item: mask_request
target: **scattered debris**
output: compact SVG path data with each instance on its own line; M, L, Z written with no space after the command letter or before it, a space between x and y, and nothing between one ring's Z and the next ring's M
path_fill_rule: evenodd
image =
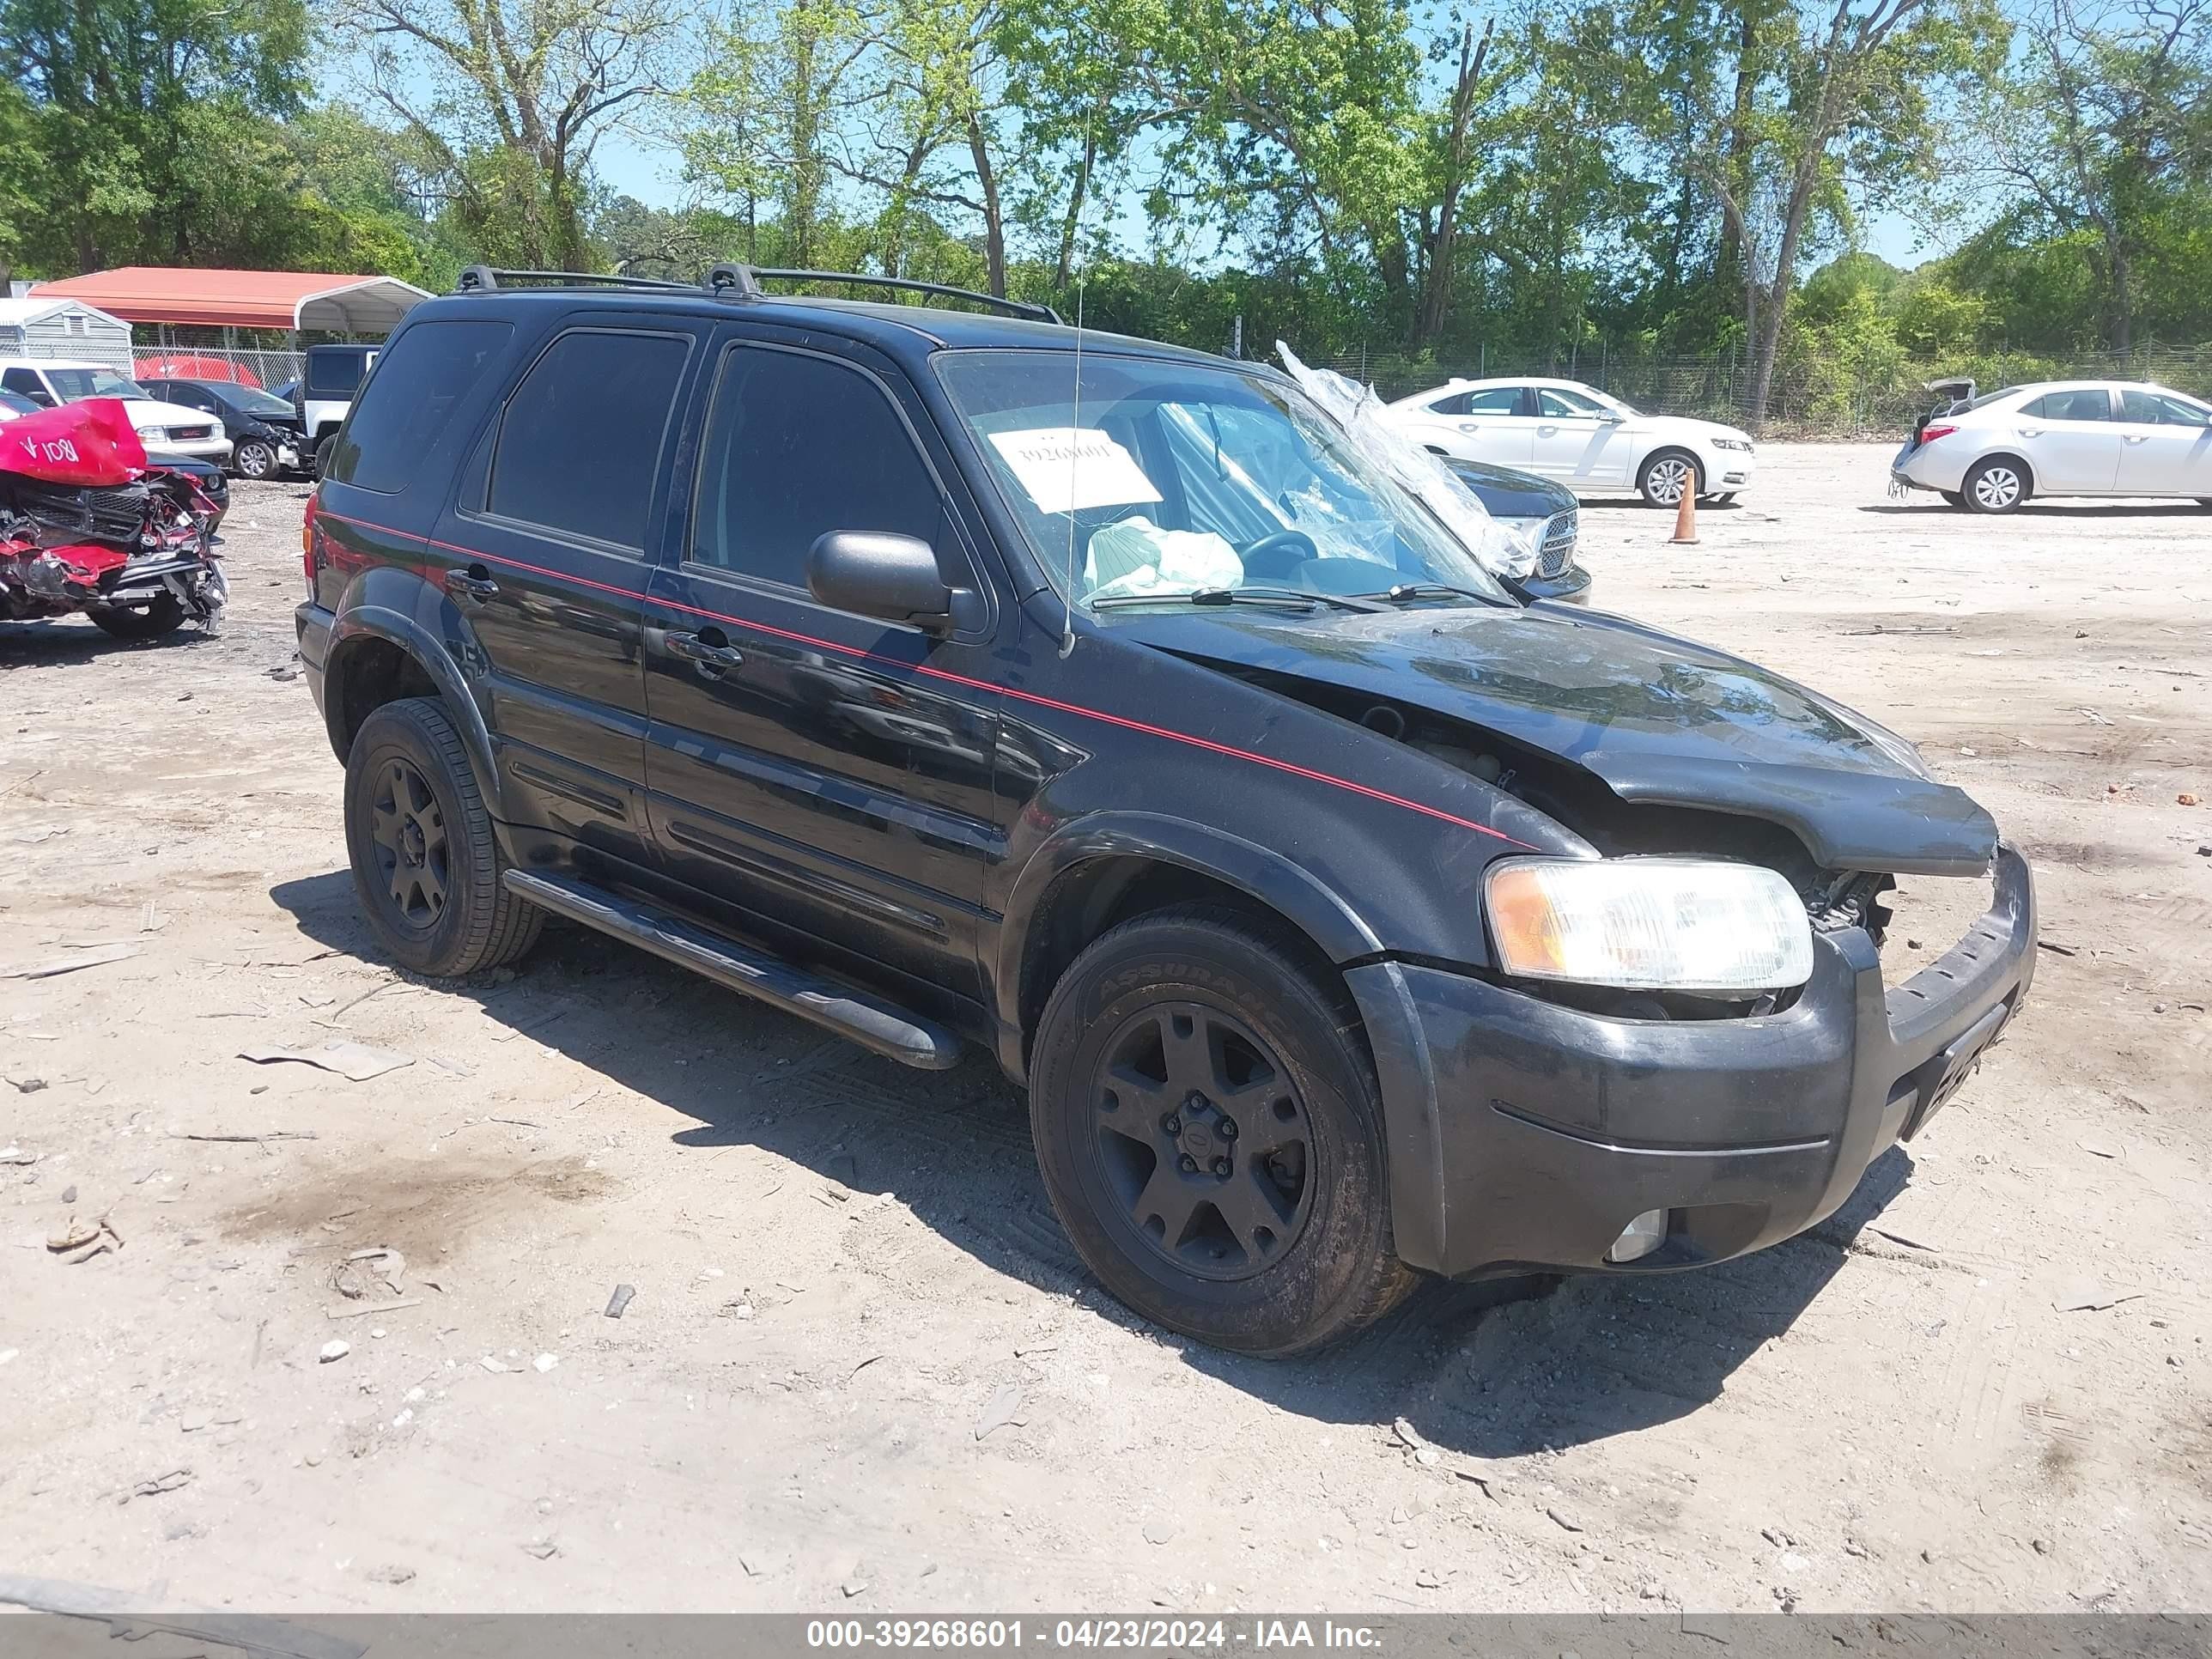
M2119 1150L2108 1143L2089 1139L2082 1139L2077 1143L2081 1150L2101 1158L2118 1160L2121 1156Z
M270 1047L241 1049L239 1057L258 1064L296 1061L335 1073L355 1082L365 1081L412 1064L412 1058L348 1041L332 1041L319 1049L309 1050Z
M138 945L118 943L78 951L22 968L0 970L0 979L21 979L33 980L55 976L134 957L142 953Z
M370 1568L365 1575L369 1582L392 1586L404 1585L412 1581L416 1576L415 1570L408 1565L390 1565Z
M483 1370L493 1374L507 1374L519 1369L507 1364L495 1356L488 1354L481 1358L479 1363Z
M77 1200L78 1189L75 1184L70 1184L64 1188L60 1196L60 1202L65 1206L72 1204Z
M988 1401L975 1424L974 1437L979 1442L998 1429L1010 1425L1019 1425L1025 1420L1020 1416L1024 1397L1018 1386L1010 1382L1000 1386Z
M858 1596L869 1588L868 1581L854 1577L843 1580L840 1586L843 1595L848 1599Z
M864 1358L853 1366L848 1373L848 1382L860 1372L886 1357L883 1354L876 1353Z
M372 1247L354 1251L334 1267L331 1276L331 1286L350 1300L366 1297L372 1290L380 1289L392 1296L400 1295L404 1288L404 1256L389 1247Z
M179 1468L137 1482L125 1490L118 1501L126 1504L134 1498L160 1495L181 1488L193 1479L193 1471L189 1468Z
M1402 1415L1394 1420L1393 1429L1395 1436L1401 1445L1412 1452L1414 1461L1425 1467L1435 1467L1442 1462L1442 1454L1421 1436Z
M548 1373L560 1364L559 1356L550 1352L540 1352L532 1362L535 1370L541 1374Z
M1164 1547L1172 1540L1177 1530L1171 1522L1159 1521L1146 1522L1142 1528L1142 1534L1146 1541L1157 1547Z
M323 1344L319 1352L319 1363L327 1364L344 1357L350 1352L349 1344L343 1340L333 1339Z
M1414 1581L1417 1586L1427 1589L1437 1589L1443 1588L1445 1581L1432 1569L1424 1567L1417 1574Z
M2038 948L2063 957L2071 957L2079 954L2076 948L2039 938L2036 942Z
M1548 1517L1562 1528L1570 1533L1582 1533L1584 1529L1583 1526L1558 1506L1547 1506L1545 1511Z
M618 1284L614 1289L605 1310L605 1317L619 1320L636 1293L634 1286L627 1284Z
M371 1303L361 1306L334 1308L325 1310L326 1318L334 1320L422 1306L422 1299L416 1297L399 1299Z
M2200 798L2194 793L2184 792L2178 794L2176 798L2178 805L2186 807L2192 807L2200 805Z
M0 1149L0 1165L20 1166L27 1166L39 1161L40 1154L25 1151L16 1145L11 1144L4 1149Z
M28 1094L44 1091L49 1085L42 1077L31 1076L11 1080L20 1093Z
M78 1265L102 1254L121 1249L123 1241L104 1216L89 1222L81 1223L72 1215L62 1231L50 1237L46 1243L49 1251L62 1255L70 1265Z
M2054 1301L2053 1307L2059 1311L2103 1310L2142 1297L2145 1292L2112 1291L2095 1280L2083 1280L2075 1284Z
M245 1144L253 1144L280 1140L312 1140L319 1138L315 1131L279 1131L256 1133L198 1133L171 1132L168 1138L192 1141Z
M522 1547L526 1553L540 1560L548 1559L558 1553L558 1546L550 1540L539 1540L525 1544Z

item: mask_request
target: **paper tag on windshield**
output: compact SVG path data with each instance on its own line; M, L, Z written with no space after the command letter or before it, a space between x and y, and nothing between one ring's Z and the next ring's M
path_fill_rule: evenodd
M1097 507L1157 502L1163 499L1128 451L1107 434L1096 428L1052 427L988 434L990 439L1038 510L1050 514Z

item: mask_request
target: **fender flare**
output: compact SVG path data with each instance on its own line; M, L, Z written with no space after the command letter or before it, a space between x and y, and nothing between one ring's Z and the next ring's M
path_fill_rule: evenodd
M1364 920L1339 896L1285 856L1228 832L1163 814L1109 809L1083 815L1060 826L1030 853L1013 884L1002 916L992 984L999 1022L1018 1078L1024 1043L1020 1024L1021 998L1030 933L1046 896L1066 872L1096 858L1133 857L1181 866L1236 889L1286 918L1335 963L1379 953L1384 947Z
M397 647L420 665L436 687L460 733L478 789L494 818L504 817L500 775L484 715L459 668L441 641L411 617L391 607L363 604L343 610L334 621L325 665L325 716L330 739L342 763L349 758L342 738L343 710L343 672L350 645L362 639L378 639Z

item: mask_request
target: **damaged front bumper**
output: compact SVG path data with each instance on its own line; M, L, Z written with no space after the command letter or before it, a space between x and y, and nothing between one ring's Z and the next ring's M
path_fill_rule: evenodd
M1904 984L1886 992L1875 943L1860 927L1815 935L1815 972L1790 1009L1767 1017L1700 1021L1632 1020L1591 1015L1462 975L1401 963L1370 963L1346 975L1368 1019L1384 1097L1399 1252L1413 1265L1461 1277L1534 1270L1667 1271L1716 1262L1772 1244L1815 1225L1840 1206L1883 1151L1917 1134L1955 1091L2020 1006L2033 978L2036 918L2031 875L2017 851L2001 845L1995 865L1995 902L1957 945ZM1666 1238L1653 1253L1622 1266L1606 1254L1633 1217L1665 1211Z

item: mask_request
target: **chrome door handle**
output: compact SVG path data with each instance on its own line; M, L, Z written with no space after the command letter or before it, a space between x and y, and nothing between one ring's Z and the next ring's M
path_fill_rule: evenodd
M481 602L496 596L500 590L497 584L482 565L472 565L466 569L448 571L445 579L445 585L449 593L457 593Z
M2149 434L2124 434L2124 441L2130 444L2138 444L2147 441Z
M1477 423L1468 422L1461 422L1458 429L1463 433L1473 434L1479 430Z
M692 661L702 676L713 678L742 665L743 655L720 638L717 630L717 636L711 640L692 632L671 632L664 635L664 642L670 653Z

